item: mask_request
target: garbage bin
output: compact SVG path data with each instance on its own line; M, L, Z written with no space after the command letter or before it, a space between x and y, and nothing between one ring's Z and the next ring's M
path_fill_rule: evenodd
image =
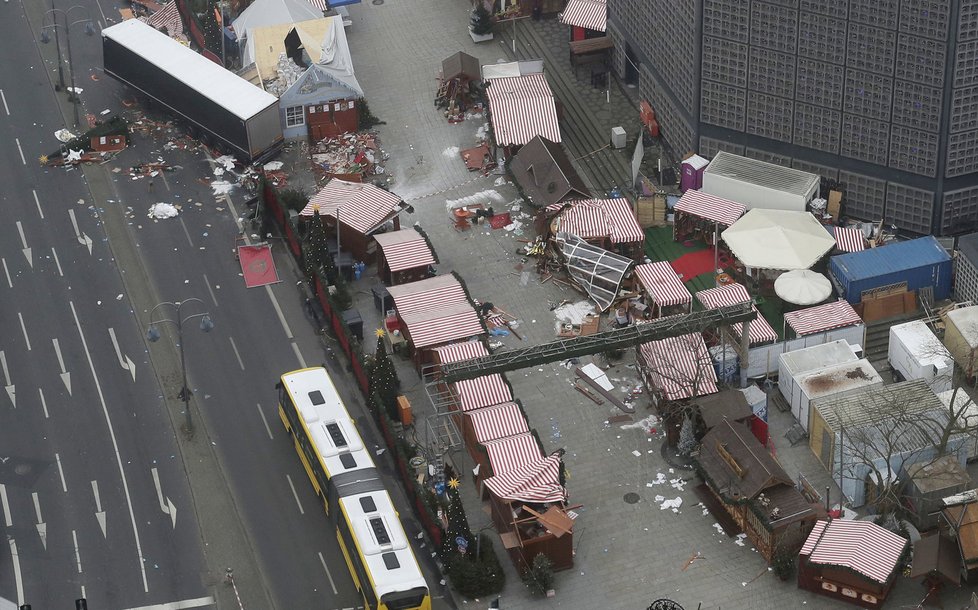
M358 310L353 309L342 312L342 318L344 323L348 329L358 340L363 341L363 322Z
M385 286L380 285L372 287L372 291L375 307L381 315L385 315L387 311L394 309L393 299Z

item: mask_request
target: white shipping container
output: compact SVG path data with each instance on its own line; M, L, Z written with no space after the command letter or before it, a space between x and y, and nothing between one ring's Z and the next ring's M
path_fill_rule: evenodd
M857 361L830 365L818 370L808 372L797 376L790 402L793 414L807 433L810 427L811 405L812 400L829 397L833 397L856 393L871 387L884 385L882 378L866 358Z
M818 191L821 178L814 174L721 151L716 154L704 172L701 191L745 205L748 210L758 208L803 211Z
M778 371L778 386L786 401L790 404L795 384L795 377L805 373L833 365L857 361L859 358L848 342L844 340L837 340L784 353L779 356Z
M953 369L953 359L947 349L934 334L925 322L916 320L907 323L891 326L889 336L888 359L891 366L907 380L922 379L928 382L936 394L951 389Z

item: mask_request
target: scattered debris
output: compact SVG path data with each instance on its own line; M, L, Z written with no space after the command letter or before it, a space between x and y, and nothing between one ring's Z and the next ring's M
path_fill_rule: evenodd
M150 218L157 219L164 219L176 217L179 213L179 211L174 205L166 203L155 203L150 207L148 215Z

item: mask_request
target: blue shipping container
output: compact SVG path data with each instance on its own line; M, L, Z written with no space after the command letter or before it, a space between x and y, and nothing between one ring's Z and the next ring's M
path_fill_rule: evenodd
M920 238L853 253L831 257L829 265L830 276L840 294L851 304L859 303L866 291L906 282L907 290L914 291L931 286L936 300L948 299L950 293L952 266L950 257L933 235Z

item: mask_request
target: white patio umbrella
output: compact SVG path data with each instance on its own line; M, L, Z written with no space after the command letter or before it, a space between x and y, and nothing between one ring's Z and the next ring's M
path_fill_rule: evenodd
M812 305L822 302L830 296L832 289L829 279L823 275L806 269L785 272L777 278L774 285L776 294L783 300L798 305Z

